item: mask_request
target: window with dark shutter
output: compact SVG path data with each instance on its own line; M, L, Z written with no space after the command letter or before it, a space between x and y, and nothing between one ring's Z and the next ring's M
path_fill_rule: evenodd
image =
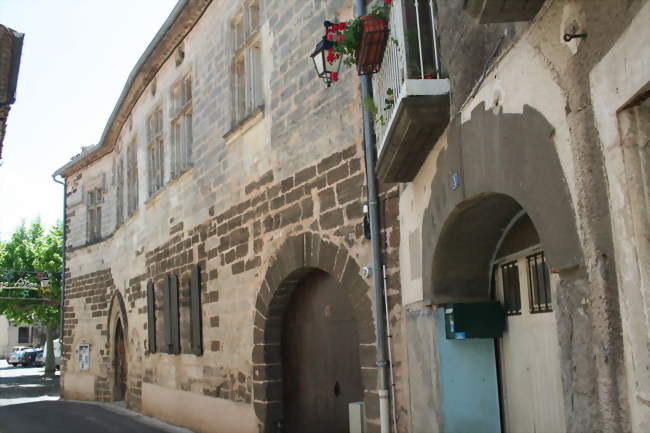
M178 278L174 273L168 276L170 283L170 311L171 315L170 319L171 331L171 349L169 353L176 354L181 354L180 337L180 328L179 324L180 320L179 297Z
M148 322L147 326L148 330L148 348L150 353L156 353L156 327L155 306L156 308L155 299L155 290L153 282L149 281L147 285L147 306Z
M172 318L171 309L171 288L170 277L169 274L165 279L163 295L164 293L164 307L163 311L164 317L164 335L165 347L164 351L167 353L172 353L172 339L171 316Z
M203 350L202 343L202 321L201 298L200 269L200 265L195 265L192 269L190 289L190 329L191 347L192 353L198 356L202 355Z

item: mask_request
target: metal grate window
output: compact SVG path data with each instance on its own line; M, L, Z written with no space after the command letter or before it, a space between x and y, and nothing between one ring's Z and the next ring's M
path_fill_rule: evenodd
M21 344L26 344L30 343L30 328L28 327L19 327L18 330L18 343Z
M517 315L521 314L521 300L519 276L517 262L510 262L505 264L501 265L502 284L504 297L504 306L507 315Z
M527 257L529 286L530 312L533 313L552 312L552 300L548 269L546 265L544 253L542 252Z

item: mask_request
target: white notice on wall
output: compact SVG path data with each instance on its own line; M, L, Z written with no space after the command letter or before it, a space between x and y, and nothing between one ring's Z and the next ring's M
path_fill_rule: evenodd
M82 372L89 369L90 359L90 345L88 344L80 344L79 349L79 368Z

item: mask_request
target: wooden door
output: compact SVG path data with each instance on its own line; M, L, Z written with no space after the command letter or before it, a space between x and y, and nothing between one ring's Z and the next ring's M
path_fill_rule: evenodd
M553 287L557 284L557 278L548 273L543 252L539 250L534 250L527 254L512 256L498 264L496 280L498 298L504 303L507 312L506 331L499 341L500 374L503 420L503 430L507 433L564 433L565 429L562 387L556 324L552 306Z
M117 401L125 400L127 384L127 363L124 339L124 335L121 322L118 318L115 334L115 392L114 399Z
M292 296L284 319L282 341L285 424L284 431L290 433L345 433L349 432L348 403L363 400L363 393L359 354L359 341L357 325L344 288L334 279L325 272L315 271L303 280Z

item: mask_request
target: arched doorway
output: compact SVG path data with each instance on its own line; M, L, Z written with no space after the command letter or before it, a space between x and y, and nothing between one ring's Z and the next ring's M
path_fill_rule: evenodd
M341 284L327 273L319 270L314 270L299 283L291 298L283 321L282 346L284 420L284 433L342 433L349 432L348 403L364 400L359 353L359 339L357 325L344 289Z
M506 433L548 432L561 433L565 431L563 402L556 320L554 316L553 299L558 277L549 273L546 258L536 230L529 216L522 211L513 218L498 245L493 263L495 296L504 306L506 317L506 330L501 338L497 339L497 347L502 431Z
M127 377L128 369L125 345L124 331L122 326L121 319L118 318L116 323L114 341L114 391L113 395L115 401L122 401L126 399L127 381Z

